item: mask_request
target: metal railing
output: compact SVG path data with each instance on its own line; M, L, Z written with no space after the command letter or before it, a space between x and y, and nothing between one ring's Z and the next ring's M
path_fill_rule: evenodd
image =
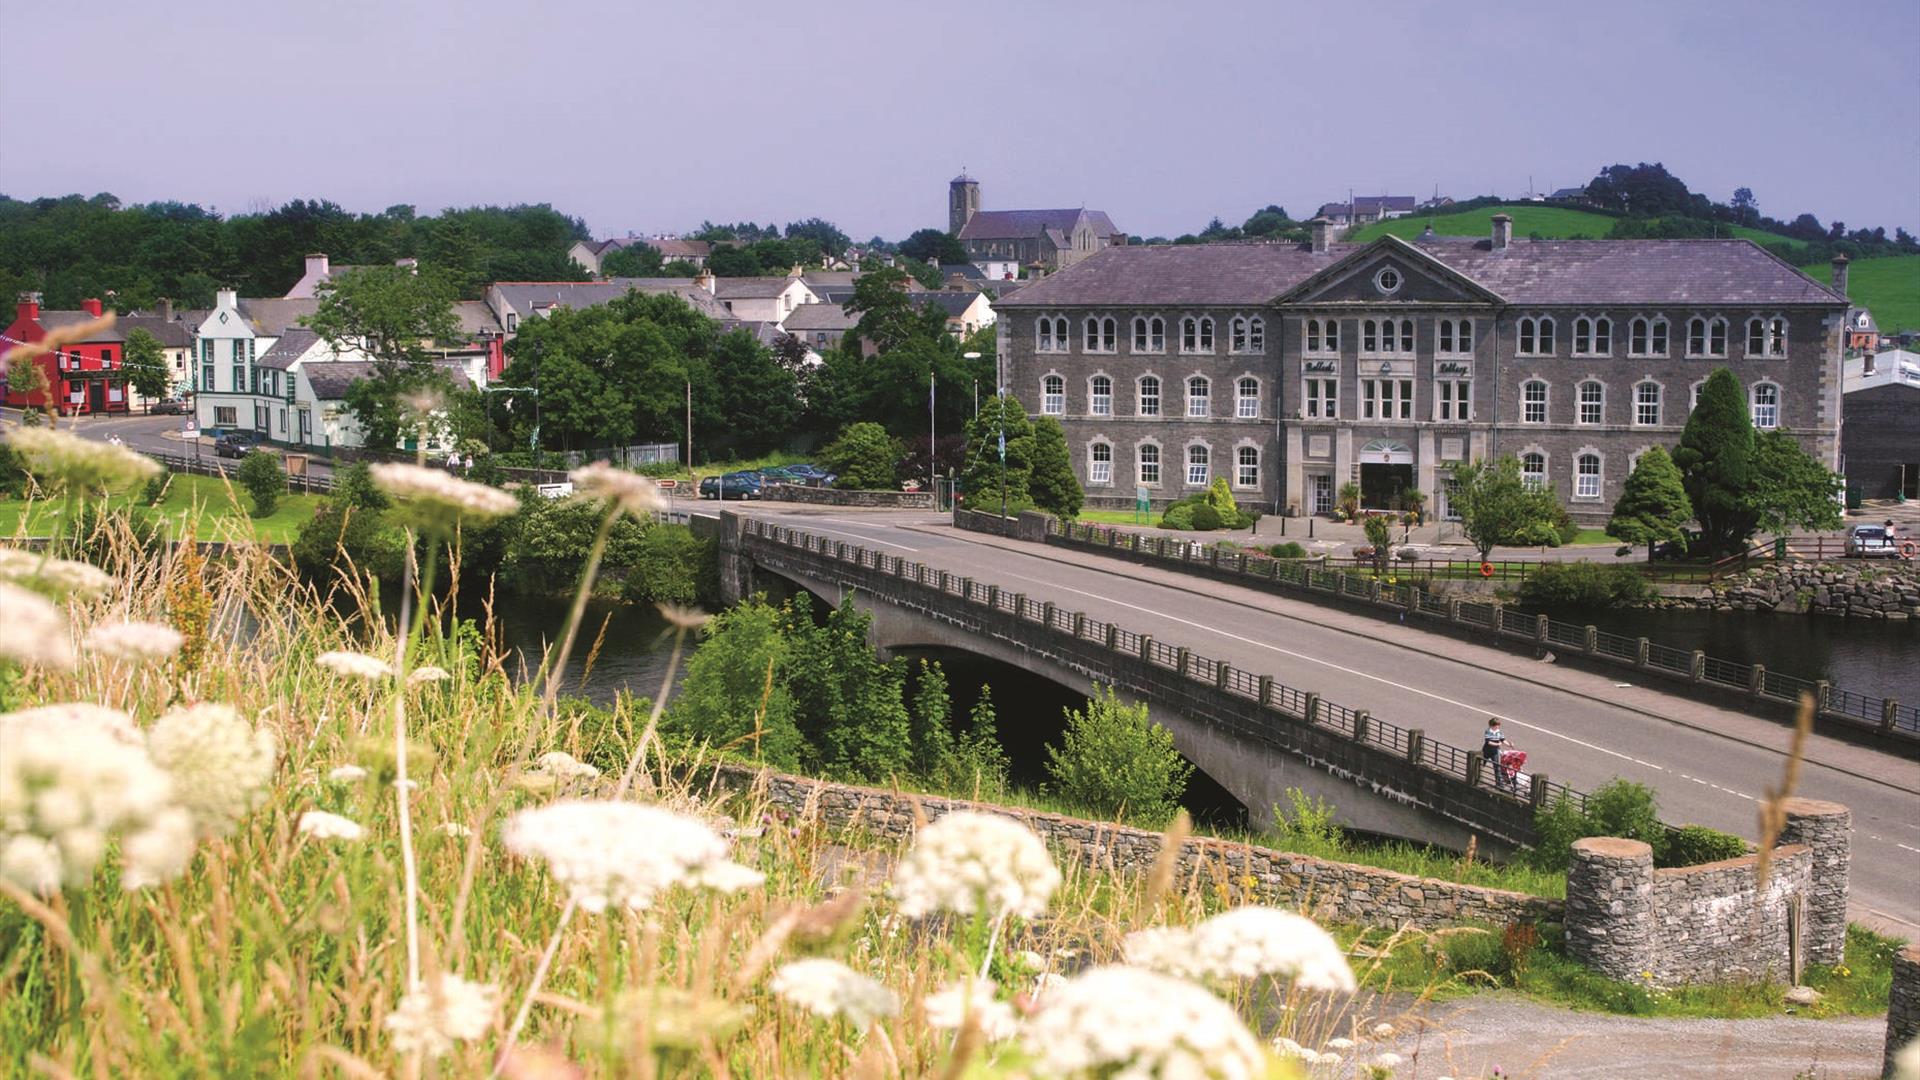
M169 471L183 473L236 479L239 460L234 460L231 470L226 463L226 459L146 452L146 456L153 458ZM287 475L289 490L317 494L329 494L335 489L333 478L308 475Z

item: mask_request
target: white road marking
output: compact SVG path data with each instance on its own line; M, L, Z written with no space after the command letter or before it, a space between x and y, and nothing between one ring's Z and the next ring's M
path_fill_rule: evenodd
M899 544L858 533L842 530L826 529L822 528L817 531L853 537L886 546L916 553L921 549ZM870 527L867 523L857 522L846 522L842 519L822 518L813 520L832 521L845 524L857 524Z

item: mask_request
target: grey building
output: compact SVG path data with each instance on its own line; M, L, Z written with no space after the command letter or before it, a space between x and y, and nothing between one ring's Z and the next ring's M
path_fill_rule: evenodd
M1065 425L1090 505L1131 503L1137 486L1164 504L1225 475L1241 499L1277 513L1330 513L1341 485L1358 482L1367 506L1391 507L1408 487L1431 494L1429 509L1445 515L1447 476L1464 460L1514 454L1531 480L1552 487L1578 521L1603 522L1641 450L1676 443L1699 387L1716 367L1730 367L1744 384L1756 424L1790 430L1824 463L1839 465L1840 330L1846 298L1744 240L1512 241L1510 218L1498 214L1490 237L1384 237L1364 245L1331 244L1331 223L1316 222L1313 243L1111 248L997 302L1002 382L1036 414L1056 415Z
M1920 498L1920 354L1897 350L1849 358L1845 361L1844 414L1841 443L1843 468L1848 484L1865 499Z
M978 181L963 173L949 182L949 231L958 239L974 265L1014 264L1035 274L1054 272L1108 248L1125 244L1127 240L1104 211L1075 208L1027 210L984 210Z

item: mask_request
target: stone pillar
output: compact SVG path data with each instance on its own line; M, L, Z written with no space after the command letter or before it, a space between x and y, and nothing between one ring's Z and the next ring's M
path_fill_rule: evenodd
M1894 957L1882 1077L1891 1078L1894 1074L1894 1060L1899 1051L1920 1039L1920 943L1908 946Z
M1803 844L1811 848L1812 864L1806 913L1804 956L1808 963L1831 965L1843 962L1849 892L1851 814L1846 805L1804 798L1790 798L1784 805L1786 821L1778 840L1780 844Z
M1636 981L1654 966L1653 858L1650 846L1642 841L1608 837L1589 837L1574 842L1568 876L1564 928L1567 955L1610 978Z

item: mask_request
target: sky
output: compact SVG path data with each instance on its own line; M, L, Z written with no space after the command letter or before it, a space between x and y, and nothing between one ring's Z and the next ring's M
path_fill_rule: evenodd
M705 221L829 219L858 240L944 225L947 182L963 168L980 181L985 208L1092 207L1134 236L1179 235L1277 203L1299 218L1348 192L1467 196L1578 186L1611 162L1661 161L1694 189L1724 202L1739 185L1753 188L1764 214L1920 230L1920 69L1898 56L1920 38L1920 4L1910 0L1660 0L1333 4L1250 0L695 2L644 0L330 0L324 3L97 0L81 9L35 0L1 0L0 192L18 198L111 192L127 203L174 199L241 213L299 198L328 198L353 211L542 201L585 220L598 236L685 231Z

